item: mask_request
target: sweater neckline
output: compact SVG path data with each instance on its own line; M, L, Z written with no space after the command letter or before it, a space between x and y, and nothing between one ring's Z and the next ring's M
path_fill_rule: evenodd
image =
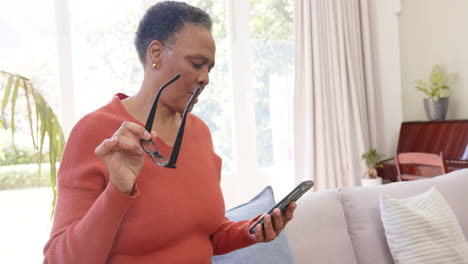
M146 125L139 121L133 116L129 113L122 103L121 100L128 98L129 96L125 94L121 93L118 93L113 97L112 104L116 106L117 108L116 110L124 115L125 119L138 124L144 127ZM161 147L160 151L161 150L166 149L166 150L171 151L173 147L169 145L158 137L157 138L155 144L159 147ZM185 130L187 130L187 127L190 125L191 121L191 113L187 114L187 118L185 126Z

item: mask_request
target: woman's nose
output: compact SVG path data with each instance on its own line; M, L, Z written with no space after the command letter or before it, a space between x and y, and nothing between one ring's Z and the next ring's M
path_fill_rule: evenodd
M208 70L204 70L200 72L199 78L199 82L198 82L200 86L204 86L208 85L209 81L209 72Z

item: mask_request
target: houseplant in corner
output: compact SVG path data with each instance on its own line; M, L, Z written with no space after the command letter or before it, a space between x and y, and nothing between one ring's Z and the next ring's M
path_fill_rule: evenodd
M378 177L377 170L375 169L380 168L384 166L380 163L381 157L382 159L382 154L379 154L375 148L371 148L369 151L362 154L361 157L366 163L367 169L364 174L362 179L361 180L361 185L364 186L373 186L382 184L382 178Z
M31 81L26 77L4 71L0 71L0 87L3 92L3 96L1 100L0 126L11 131L11 135L13 144L13 148L16 148L14 143L15 141L16 124L20 118L24 118L24 113L18 113L16 110L21 103L25 104L27 121L31 137L31 145L34 150L38 167L38 182L40 181L42 164L46 160L44 156L46 154L50 165L50 173L49 178L53 193L52 210L52 215L55 206L56 196L56 181L57 165L62 155L65 143L63 131L56 115L48 103L38 90L34 88Z
M427 116L429 120L444 120L446 116L448 105L449 87L447 84L448 81L456 76L455 74L444 74L440 65L434 65L428 82L421 80L416 80L416 88L421 91L425 93L428 97L424 99L424 105Z

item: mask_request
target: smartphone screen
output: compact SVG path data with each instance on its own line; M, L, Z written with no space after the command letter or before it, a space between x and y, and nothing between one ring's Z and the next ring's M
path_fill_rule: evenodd
M297 186L285 197L279 202L271 209L267 212L266 211L265 215L268 214L272 215L273 212L275 208L279 208L284 215L285 211L286 213L287 207L292 201L296 201L315 184L314 183L313 181L309 180L310 181L304 181L302 182ZM260 224L263 225L264 220L264 216L262 216L254 225L249 228L249 233L254 234L256 226Z

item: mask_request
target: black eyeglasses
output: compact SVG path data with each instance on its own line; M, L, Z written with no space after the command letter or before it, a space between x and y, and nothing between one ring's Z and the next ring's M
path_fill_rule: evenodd
M172 168L176 168L176 164L182 140L184 132L186 118L188 110L192 105L195 98L199 95L201 87L199 85L195 90L187 104L182 115L181 123L179 128L169 160L166 159L160 152L155 143L151 140L140 139L140 143L144 151L150 156L154 163L162 167ZM162 91L165 88L180 78L180 74L178 74L165 84L161 86L157 93L155 98L146 123L145 127L148 132L151 132L155 115L158 102Z

